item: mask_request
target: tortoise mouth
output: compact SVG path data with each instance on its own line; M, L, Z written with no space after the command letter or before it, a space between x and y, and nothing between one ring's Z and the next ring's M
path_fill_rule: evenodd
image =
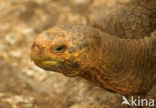
M52 59L48 60L50 59L46 60L43 60L41 63L41 65L37 65L40 67L46 70L51 71L52 71L64 74L65 76L72 77L79 75L79 74L83 72L80 71L80 64L76 62L72 62L65 60Z
M42 63L43 66L48 68L55 67L59 67L61 62L54 60L44 60Z

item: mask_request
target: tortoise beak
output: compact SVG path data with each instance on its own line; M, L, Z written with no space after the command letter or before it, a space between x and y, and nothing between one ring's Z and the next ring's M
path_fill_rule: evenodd
M45 66L57 66L59 63L57 61L53 61L47 60L49 61L44 61L41 63Z

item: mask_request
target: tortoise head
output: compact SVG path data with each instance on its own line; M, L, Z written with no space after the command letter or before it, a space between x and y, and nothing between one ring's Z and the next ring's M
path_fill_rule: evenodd
M41 68L47 70L62 73L67 76L75 76L83 73L89 69L93 63L93 61L100 47L101 43L101 39L96 35L100 32L97 30L93 29L90 27L79 25L59 25L47 31L45 31L37 36L37 37L34 41L31 52L31 58L34 63Z

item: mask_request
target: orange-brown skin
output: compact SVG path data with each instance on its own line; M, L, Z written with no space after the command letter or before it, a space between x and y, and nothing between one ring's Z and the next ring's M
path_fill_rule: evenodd
M132 39L133 40L128 39L124 39L112 36L102 32L99 30L91 27L80 25L59 25L45 32L40 34L35 40L32 47L31 58L35 63L35 64L44 69L57 72L62 73L67 76L81 76L89 80L102 87L121 94L142 94L148 91L151 87L152 79L151 60L152 42L151 38L146 38L138 40Z
M51 69L53 65L53 64L49 64L48 61L49 60L54 59L54 61L56 61L60 62L59 64L55 63L54 64L54 66L53 71L57 71L65 74L69 76L75 76L81 72L77 72L77 68L82 68L78 71L83 71L86 69L86 65L87 65L91 62L90 58L93 57L94 59L93 55L98 48L100 46L96 46L96 43L94 42L98 42L102 41L97 39L98 35L96 36L96 35L99 31L94 32L94 33L89 35L85 37L84 34L86 32L86 34L89 33L87 30L91 30L90 29L79 26L74 27L73 25L69 25L65 26L58 26L52 29L40 34L35 40L33 44L32 49L31 58L36 61L35 63L42 68L48 70L53 70ZM95 38L92 40L91 36L95 36ZM65 65L65 68L62 69L62 66ZM41 63L46 60L48 62ZM59 52L59 46L60 48L62 47ZM73 71L75 72L70 72ZM69 75L67 74L70 73ZM89 41L88 39L89 37ZM57 50L58 48L58 52Z
M38 66L46 70L58 72L70 77L76 76L80 76L90 81L91 81L99 86L121 94L143 94L147 92L151 89L152 83L154 79L154 73L153 68L156 64L151 60L155 57L153 51L155 45L154 43L152 47L152 42L155 38L148 37L155 28L156 21L155 21L153 13L155 13L156 8L153 0L148 0L151 2L147 2L147 0L143 0L142 5L136 0L138 2L132 4L128 10L125 5L125 10L119 9L117 13L113 13L109 15L107 19L99 23L94 23L94 28L88 26L78 25L60 25L53 28L38 35L33 44L31 54L31 58L35 63ZM134 20L131 19L130 15L135 15ZM122 12L129 12L129 10L131 14L123 14ZM122 16L128 20L119 19L123 17ZM123 39L125 38L132 38L130 39ZM151 6L149 9L149 4ZM126 18L130 18L129 20Z

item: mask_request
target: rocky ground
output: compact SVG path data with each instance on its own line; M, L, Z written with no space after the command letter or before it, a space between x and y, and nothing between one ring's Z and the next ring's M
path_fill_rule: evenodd
M122 98L120 95L109 92L104 90L97 87L85 80L79 77L75 78L68 78L60 74L52 72L48 72L38 68L31 62L29 56L32 43L33 40L36 35L37 34L44 30L54 26L57 24L67 24L76 23L87 24L98 16L100 16L106 13L110 12L111 9L119 5L123 5L125 3L130 0L0 0L0 108L120 108L120 105Z

